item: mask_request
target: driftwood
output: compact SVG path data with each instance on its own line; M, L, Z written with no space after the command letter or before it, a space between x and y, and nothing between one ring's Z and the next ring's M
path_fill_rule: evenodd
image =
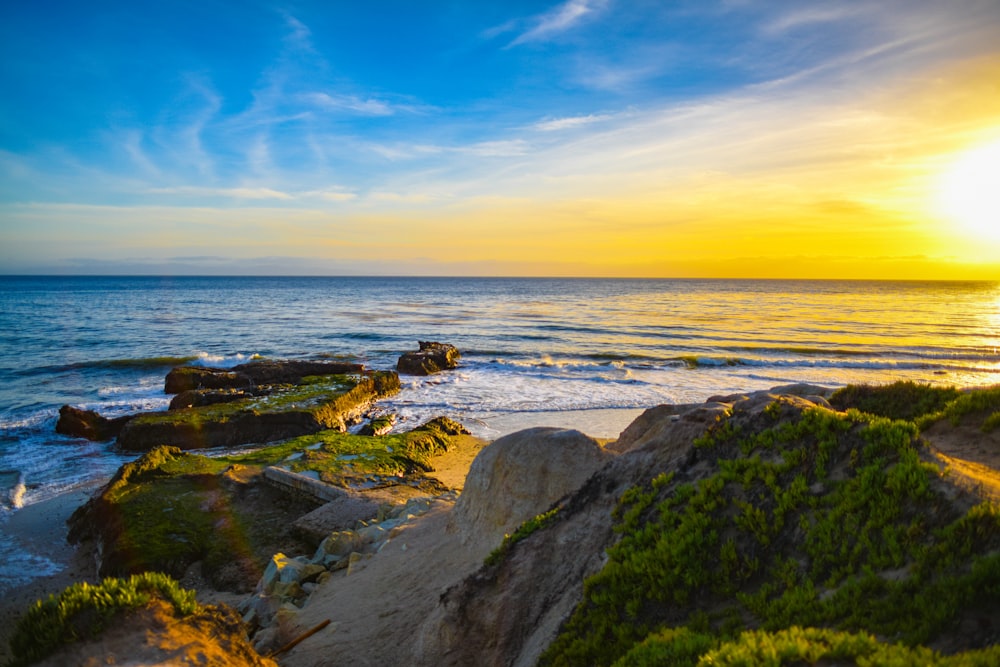
M316 626L300 635L280 648L268 654L267 658L272 658L290 650L304 640L328 626L332 622L328 619L320 623Z

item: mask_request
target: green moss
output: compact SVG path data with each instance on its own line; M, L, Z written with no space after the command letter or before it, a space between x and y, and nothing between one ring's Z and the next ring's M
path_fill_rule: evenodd
M556 518L560 508L555 507L524 522L516 529L514 533L505 535L501 544L488 555L483 563L487 566L492 566L501 562L513 546L537 531L553 523Z
M299 384L274 386L272 391L264 396L177 410L140 414L132 420L138 425L145 426L171 425L175 426L184 425L199 428L208 423L226 423L239 414L267 412L275 413L313 409L332 403L337 406L361 381L361 377L345 375L305 377Z
M105 565L107 574L128 574L157 569L180 577L191 564L202 559L208 576L231 562L250 574L262 568L271 553L260 553L274 537L259 525L258 517L247 513L237 498L242 486L225 482L223 475L230 467L240 467L244 478L260 473L265 467L279 465L299 473L314 472L325 482L346 487L368 487L398 483L409 484L436 493L444 490L437 481L427 477L434 456L448 448L453 433L465 430L455 422L434 420L427 425L409 433L380 436L357 436L330 430L227 456L210 457L184 452L176 448L159 447L123 467L91 510L90 519L76 518L85 527L72 530L76 542L95 528L105 542Z
M892 419L914 420L924 415L939 411L961 394L955 387L939 387L907 381L901 381L886 385L849 385L834 392L829 401L837 410L845 411L852 408L867 413Z
M172 579L163 574L150 572L123 579L109 578L96 585L81 583L70 586L57 596L52 595L33 604L17 623L10 644L13 659L8 663L11 667L26 666L41 660L65 645L97 636L127 610L145 607L154 598L162 599L171 604L178 616L187 616L199 611L194 591L184 590Z
M846 414L819 409L800 411L773 408L732 426L717 424L699 444L699 460L712 460L717 472L692 484L677 476L660 476L623 494L615 514L619 542L608 549L608 564L585 583L583 600L541 660L542 665L611 665L652 636L683 629L720 640L744 626L778 632L799 623L848 631L865 630L914 647L947 632L963 614L992 608L1000 585L1000 510L986 504L964 515L936 488L937 469L919 459L916 426L854 411Z

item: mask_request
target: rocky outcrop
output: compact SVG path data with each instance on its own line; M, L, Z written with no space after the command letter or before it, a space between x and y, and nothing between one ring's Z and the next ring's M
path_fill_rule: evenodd
M461 355L453 345L436 342L429 342L419 341L419 351L410 351L401 355L397 363L397 371L404 374L423 376L434 374L441 371L456 368Z
M68 405L64 405L60 408L58 420L56 426L56 432L68 436L85 438L92 441L106 441L116 438L124 427L132 417L131 415L110 419L90 410L85 410Z
M176 394L187 390L202 389L248 389L255 386L286 383L297 384L305 377L329 375L354 374L364 372L364 366L356 363L297 360L280 360L268 361L260 360L238 365L230 369L188 366L174 368L168 373L165 383L165 393Z
M174 396L169 405L169 410L177 410L194 407L200 407L224 403L228 403L258 395L266 395L267 392L257 392L241 389L187 389Z
M449 588L417 634L419 651L411 665L464 665L609 664L659 629L691 627L692 619L702 619L711 636L721 622L782 627L801 618L822 618L824 628L854 628L950 652L995 644L996 627L976 620L995 609L995 597L962 583L1000 570L1000 520L995 510L984 511L982 488L969 494L950 476L940 476L919 459L929 457L913 425L827 410L825 396L811 387L798 387L795 395L769 392L713 397L713 403L695 406L660 406L646 412L626 430L614 448L622 452L558 505L554 517L512 545L505 555ZM963 602L944 606L933 590L954 591L963 589ZM933 554L954 554L950 540L961 542L964 556L946 563Z
M366 376L324 376L306 384L275 388L264 397L252 396L231 401L156 413L146 413L133 418L121 431L116 442L121 449L132 451L144 451L159 445L177 446L183 450L268 442L299 436L327 429L345 430L347 425L358 418L374 400L393 394L399 390L398 376L392 372L377 372Z
M184 391L202 389L250 389L254 384L248 375L233 370L188 366L173 368L167 375L165 381L165 394L178 394Z
M500 438L482 450L471 465L463 491L454 509L453 524L466 541L484 541L497 545L521 523L548 509L551 504L577 489L599 468L611 459L612 455L602 449L598 442L578 431L540 427L525 430Z
M600 570L606 562L605 550L614 542L613 511L622 492L659 471L680 465L687 459L692 440L705 432L722 412L718 405L687 406L661 406L648 411L630 428L628 454L612 459L608 454L603 467L582 479L558 510L559 520L523 540L495 567L484 566L480 571L448 589L419 632L421 653L415 664L460 666L470 664L533 665L582 597L584 579ZM500 504L505 500L500 487L492 500L482 493L487 504ZM468 498L466 514L482 514ZM576 432L557 431L548 435L557 437ZM467 518L455 523L476 525ZM479 521L479 525L488 528L490 523ZM535 513L545 510L536 506Z
M362 364L345 362L294 360L263 361L250 362L233 367L233 371L247 376L255 385L290 383L295 384L310 376L319 376L353 374L361 373L365 370Z

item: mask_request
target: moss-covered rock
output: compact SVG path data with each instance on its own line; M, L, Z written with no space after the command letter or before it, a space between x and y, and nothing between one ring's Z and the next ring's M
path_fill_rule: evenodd
M348 422L356 418L372 401L396 392L399 388L398 376L392 372L377 372L365 375L334 375L305 377L297 384L272 388L266 395L245 397L231 401L139 415L130 420L121 431L117 443L120 448L131 451L144 451L159 445L176 446L184 450L268 442L289 438L326 429L345 429Z
M433 457L447 450L451 436L446 431L465 431L455 422L435 420L411 432L378 437L350 435L332 429L227 456L207 457L165 446L154 448L132 463L124 465L102 491L71 516L69 537L72 543L92 539L100 544L102 576L116 576L154 570L180 577L195 561L202 561L204 573L217 588L244 592L257 581L273 553L296 546L305 554L314 546L305 542L294 532L294 521L319 506L317 500L277 488L264 482L263 469L272 466L307 475L352 492L397 486L411 487L430 495L448 490L432 476Z

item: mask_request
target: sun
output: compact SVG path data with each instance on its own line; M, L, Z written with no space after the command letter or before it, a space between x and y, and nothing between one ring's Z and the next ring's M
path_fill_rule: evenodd
M1000 139L962 153L943 173L938 184L937 207L942 215L959 226L957 230L976 239L1000 242Z

